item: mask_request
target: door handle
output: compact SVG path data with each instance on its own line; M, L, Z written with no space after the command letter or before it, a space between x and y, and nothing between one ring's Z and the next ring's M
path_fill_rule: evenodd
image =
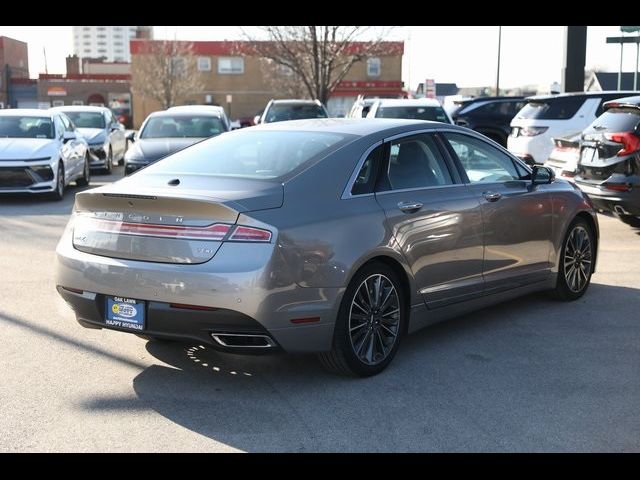
M492 192L488 191L490 192L483 192L483 195L485 199L489 202L494 202L498 200L502 197L501 193L497 192Z
M410 202L400 202L398 203L398 207L402 212L407 213L413 213L419 210L423 207L423 204L418 202L412 202L408 201Z

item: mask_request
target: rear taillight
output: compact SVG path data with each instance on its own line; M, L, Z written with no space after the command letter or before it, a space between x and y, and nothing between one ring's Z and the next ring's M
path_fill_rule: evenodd
M237 226L234 231L229 238L230 241L261 242L269 242L271 239L271 233L270 231L253 227L241 226Z
M84 233L96 232L120 235L163 238L191 240L220 241L225 240L239 242L270 242L272 235L270 231L253 227L224 224L219 223L206 226L195 226L148 224L94 218L87 216L80 215L75 219L74 229Z
M526 136L528 137L540 135L548 130L548 127L522 127L520 131L520 136Z
M573 171L562 170L561 172L561 176L570 178L575 177L576 173L577 172Z
M616 143L622 144L624 147L617 152L616 156L625 156L631 154L640 150L640 137L637 136L630 132L623 132L621 133L605 133L604 136L606 139Z
M610 190L623 192L627 192L631 191L632 187L630 184L624 183L611 183L607 182L602 184L601 187Z

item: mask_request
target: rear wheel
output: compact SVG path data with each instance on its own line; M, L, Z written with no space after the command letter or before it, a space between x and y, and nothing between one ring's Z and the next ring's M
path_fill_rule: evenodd
M631 215L617 215L618 217L622 222L635 228L640 228L640 217Z
M83 176L77 179L76 182L77 185L83 187L81 186L86 186L89 184L90 180L90 163L88 153L84 155L86 156L85 157L83 169Z
M332 351L319 354L319 358L324 367L331 371L342 374L366 377L382 372L392 360L398 350L407 315L407 308L402 289L402 285L396 273L387 265L380 263L373 263L364 267L352 280L344 295L336 323Z
M594 235L590 227L585 220L577 217L571 224L564 239L559 263L557 284L553 293L556 298L565 301L571 301L580 298L588 288L593 270L595 257L595 248Z

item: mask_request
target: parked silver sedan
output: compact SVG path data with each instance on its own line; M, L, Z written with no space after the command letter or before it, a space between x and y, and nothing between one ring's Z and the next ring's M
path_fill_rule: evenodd
M599 225L587 196L543 166L531 169L496 143L467 129L436 122L375 119L324 119L275 123L228 133L186 148L116 183L77 194L73 216L57 248L57 289L73 307L78 321L88 328L107 328L152 337L193 341L231 352L318 352L325 366L343 373L365 376L381 372L393 360L403 335L444 319L527 293L549 289L561 300L575 300L586 292L596 261Z

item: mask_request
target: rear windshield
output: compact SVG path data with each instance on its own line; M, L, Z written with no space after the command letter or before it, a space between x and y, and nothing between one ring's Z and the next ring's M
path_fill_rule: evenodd
M248 130L239 130L204 141L180 151L148 167L141 172L169 174L195 174L260 179L279 179L305 164L309 164L336 149L348 141L352 136L335 133L294 131L252 131Z
M269 108L264 122L269 123L283 121L316 118L327 118L327 114L324 108L318 105L312 104L304 104L300 105L290 104L274 104Z
M182 115L177 116L163 116L153 117L148 120L139 137L143 139L156 138L205 138L220 134L226 130L220 118L212 116Z
M49 117L15 116L0 116L0 137L17 138L31 138L54 139L54 132L53 123Z
M559 120L572 118L580 108L584 102L584 97L560 97L543 101L530 101L517 113L516 118L527 119L538 119Z
M98 112L89 112L69 111L65 111L66 114L72 121L77 128L86 128L105 129L105 119L102 113Z
M412 119L434 121L449 123L449 119L447 117L445 112L442 107L414 106L392 106L386 107L380 106L376 113L376 118Z
M611 108L605 112L592 123L592 128L599 129L605 129L612 132L624 132L633 131L640 121L640 110L633 108Z

